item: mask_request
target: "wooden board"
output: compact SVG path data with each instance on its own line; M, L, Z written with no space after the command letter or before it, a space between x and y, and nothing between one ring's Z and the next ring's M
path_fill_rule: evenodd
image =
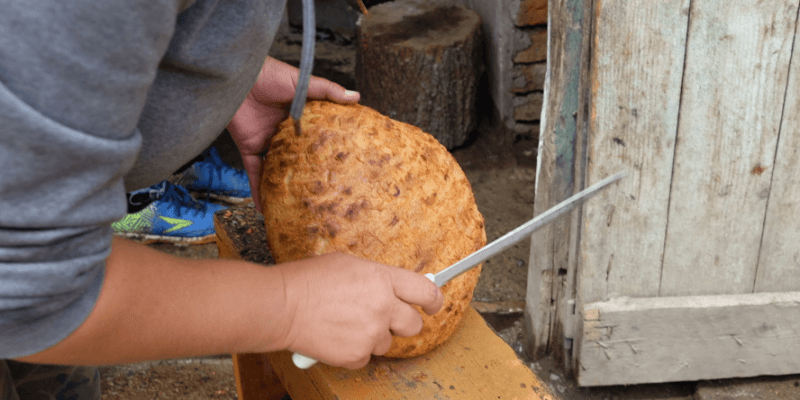
M609 301L587 304L583 319L583 335L578 381L580 385L589 386L696 380L767 375L800 374L800 292L699 296L672 298L617 298Z
M797 14L797 0L746 0L731 2L724 0L692 0L681 108L660 292L662 296L751 293L753 289L767 202L770 191L770 174L758 173L762 168L771 168L775 156Z
M307 370L301 370L292 365L290 352L234 355L234 368L239 398L243 400L262 399L274 399L282 393L276 383L275 376L293 398L306 400L361 399L475 399L494 398L552 400L557 399L500 337L496 335L474 308L469 307L455 333L442 345L425 355L409 359L392 359L375 356L366 367L355 371L318 364ZM248 206L219 212L214 216L220 257L239 259L265 264L272 262L266 243L265 228L256 211Z
M800 55L793 55L789 73L789 83L787 89L774 168L765 168L762 174L771 175L772 183L768 201L767 212L756 277L755 292L767 292L800 291L800 112ZM797 53L800 26L795 28L795 53Z
M658 295L669 202L674 149L677 130L688 16L689 1L616 1L597 3L592 56L592 96L588 150L587 186L621 171L629 172L624 179L585 204L582 224L580 269L581 301L590 302L605 300L611 296L649 297Z
M269 359L292 397L307 400L362 399L385 399L405 400L432 399L486 399L490 398L555 400L546 387L500 338L495 335L476 311L470 307L465 314L461 326L447 342L426 355L410 359L391 359L375 356L366 367L358 370L350 370L318 364L307 370L298 370L292 363L289 352L269 353Z

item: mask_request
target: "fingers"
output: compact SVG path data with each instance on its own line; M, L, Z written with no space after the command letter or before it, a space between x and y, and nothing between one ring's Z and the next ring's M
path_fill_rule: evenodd
M387 331L377 342L374 349L373 348L372 354L377 355L382 355L389 351L392 344L392 338L391 334ZM369 359L368 357L367 361L368 363Z
M254 202L255 207L258 212L263 213L261 209L259 188L260 184L259 180L262 161L260 155L242 155L243 164L248 175L252 198Z
M408 303L419 305L429 315L435 314L442 306L444 301L444 297L439 288L431 281L423 275L397 267L391 269L393 285L396 297Z
M344 87L326 79L314 76L312 76L309 83L308 98L316 100L327 100L339 103L357 103L360 99L360 95L358 92L346 90Z
M423 321L418 311L407 303L399 302L397 306L392 314L390 324L390 329L395 335L403 337L409 337L417 334L423 329Z

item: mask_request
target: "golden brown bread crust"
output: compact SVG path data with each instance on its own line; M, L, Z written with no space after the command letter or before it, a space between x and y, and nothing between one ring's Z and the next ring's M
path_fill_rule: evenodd
M392 120L367 107L316 101L307 103L302 119L302 136L297 136L290 120L285 121L271 140L261 175L261 202L267 230L267 240L276 262L281 263L331 252L343 252L421 273L436 273L485 245L486 241L483 218L477 208L469 182L451 154L432 136L411 125ZM441 311L431 317L422 312L424 326L421 333L411 338L394 337L392 346L386 356L404 358L424 354L439 345L453 333L471 299L481 268L477 267L444 285L445 302Z

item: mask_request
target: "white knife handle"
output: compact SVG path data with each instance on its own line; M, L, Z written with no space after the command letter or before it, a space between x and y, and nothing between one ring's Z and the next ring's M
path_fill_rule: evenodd
M296 367L300 369L307 369L317 363L317 360L303 355L298 353L293 353L292 360Z
M317 360L303 355L298 353L293 353L292 360L296 367L303 369L307 369L317 363ZM435 282L435 275L430 273L424 274L430 281Z

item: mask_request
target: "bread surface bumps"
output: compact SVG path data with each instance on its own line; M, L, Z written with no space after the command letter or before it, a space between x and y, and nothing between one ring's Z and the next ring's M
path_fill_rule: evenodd
M297 136L291 120L283 122L270 141L261 176L261 203L267 230L267 240L276 262L282 263L331 252L343 252L421 273L436 273L484 246L486 242L483 218L477 208L469 182L451 154L432 136L411 125L392 120L367 107L312 101L307 104L301 119L302 134ZM445 341L454 331L471 299L481 268L477 267L446 284L442 289L445 299L442 310L430 317L422 311L424 326L420 334L410 338L394 337L392 346L386 356L404 358L426 353Z

